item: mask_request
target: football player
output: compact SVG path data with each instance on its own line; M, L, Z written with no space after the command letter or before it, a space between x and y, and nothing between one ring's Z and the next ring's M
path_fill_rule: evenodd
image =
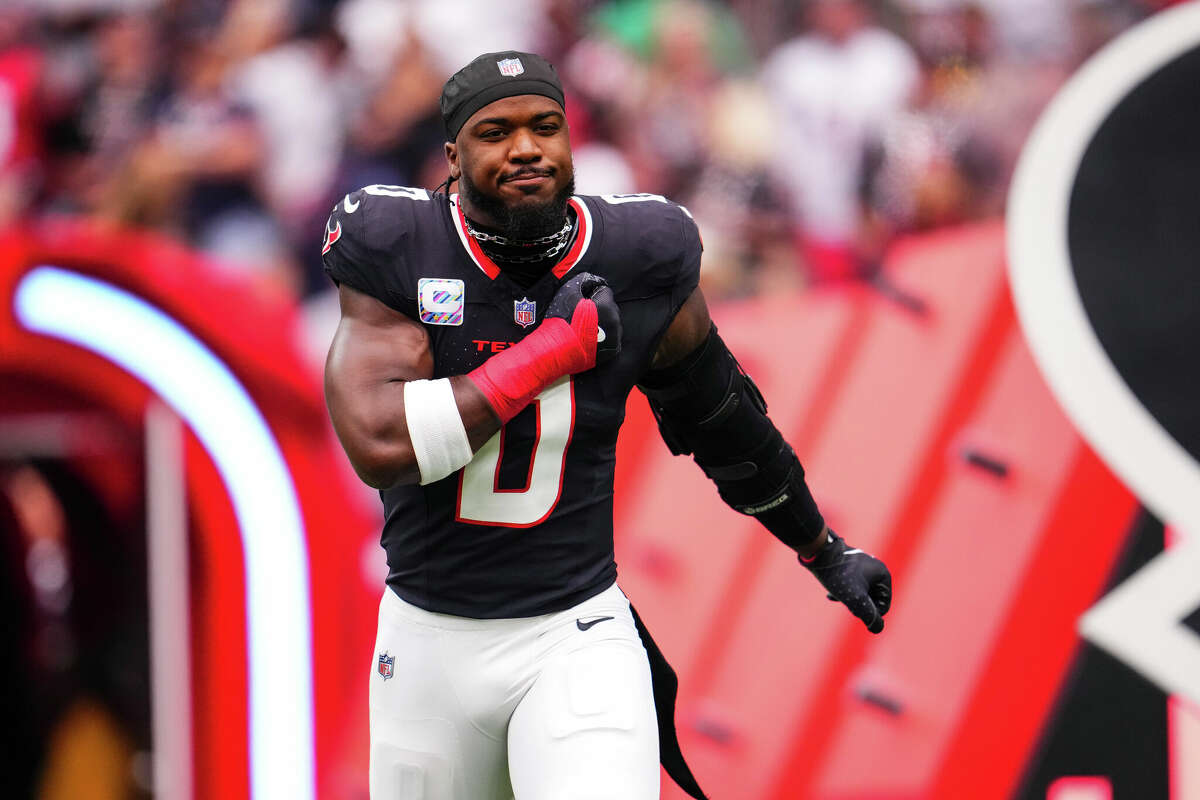
M629 392L636 386L646 394L670 450L692 456L730 506L757 519L795 552L826 590L878 634L891 601L890 575L883 563L847 544L827 527L807 487L798 458L768 418L763 398L719 337L698 287L701 239L688 210L655 195L576 196L562 87L550 63L532 53L483 54L447 80L441 96L451 194L397 186L371 185L344 197L328 219L323 248L326 269L339 288L342 317L326 365L326 396L334 427L357 474L381 493L385 515L382 539L390 570L381 603L370 695L370 790L374 800L559 800L584 797L641 800L659 797L659 760L690 795L704 797L679 754L673 723L675 678L616 584L612 525L615 447Z

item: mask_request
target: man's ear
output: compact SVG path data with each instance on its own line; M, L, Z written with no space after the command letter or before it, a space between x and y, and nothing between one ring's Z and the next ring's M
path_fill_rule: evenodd
M445 154L447 159L450 176L457 181L461 176L461 170L458 161L457 145L453 142L445 142Z

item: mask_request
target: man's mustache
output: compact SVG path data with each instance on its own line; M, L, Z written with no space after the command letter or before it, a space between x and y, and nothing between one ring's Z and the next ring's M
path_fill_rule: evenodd
M541 168L527 167L510 174L502 177L501 182L507 182L533 176L548 177L552 177L555 170L552 168Z

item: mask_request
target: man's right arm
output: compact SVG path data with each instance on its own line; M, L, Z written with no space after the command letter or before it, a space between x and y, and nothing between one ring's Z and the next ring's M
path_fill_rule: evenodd
M411 483L427 484L443 479L469 463L475 451L550 384L563 376L593 368L599 358L612 359L620 351L620 314L611 290L601 278L582 272L560 286L539 326L515 345L496 354L468 374L436 379L428 335L423 327L378 300L341 282L339 289L342 317L326 362L325 381L326 398L334 428L357 474L370 486L380 489ZM607 332L601 345L601 329Z
M405 384L414 381L428 381L434 373L428 334L422 326L370 296L343 283L339 285L341 316L325 365L325 397L334 428L355 471L364 482L377 489L421 482L421 472L405 412ZM472 453L481 446L500 428L500 422L481 389L467 376L450 377L449 384Z

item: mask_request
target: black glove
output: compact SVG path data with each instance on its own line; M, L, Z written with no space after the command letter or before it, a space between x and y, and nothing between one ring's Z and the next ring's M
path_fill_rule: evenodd
M622 333L619 310L611 289L603 278L587 272L583 272L576 275L559 287L546 312L546 317L560 317L570 322L576 306L583 299L591 299L597 308L598 326L596 362L597 366L613 359L620 353Z
M829 599L845 604L853 614L862 620L870 632L877 634L884 629L883 615L889 611L892 595L891 574L883 562L859 549L848 547L841 537L829 529L827 542L810 561L800 557L801 564L808 568L827 591Z

